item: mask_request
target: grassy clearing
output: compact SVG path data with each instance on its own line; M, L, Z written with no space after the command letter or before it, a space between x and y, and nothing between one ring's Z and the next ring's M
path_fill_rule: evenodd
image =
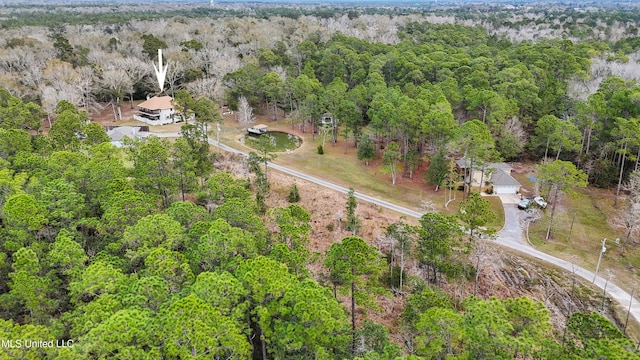
M395 186L391 184L390 175L382 174L375 163L368 166L356 161L353 146L347 146L347 156L343 154L344 148L340 143L333 145L325 144L324 155L317 154L317 146L322 143L317 137L315 141L305 140L308 145L291 154L281 154L274 162L291 167L309 174L335 183L345 187L352 187L358 192L379 197L387 201L391 201L414 210L420 209L420 200L439 201L433 196L427 196L426 190L416 196L414 186L404 184L401 178Z
M495 219L487 224L487 227L495 229L497 231L501 230L504 225L505 221L505 217L504 210L501 200L498 196L488 196L483 198L490 202L490 208L494 213L496 215Z
M616 216L617 212L613 207L606 191L592 188L577 190L574 196L562 195L553 220L552 235L549 240L545 240L551 210L550 206L544 211L543 218L530 225L530 238L533 244L541 250L577 264L587 269L594 271L598 260L603 238L607 238L606 246L607 250L602 258L599 274L604 277L611 273L613 282L628 290L633 289L638 281L638 276L628 266L629 260L621 252L621 246L615 243L615 239L624 235L621 230L612 228L606 220Z
M533 174L532 172L524 173L520 173L512 172L512 176L522 185L521 190L523 197L531 197L534 195L535 183L529 179Z
M334 183L347 188L352 187L357 192L373 196L418 211L423 211L422 202L432 203L436 210L449 214L457 213L463 193L459 190L456 194L456 200L451 202L448 207L444 209L445 199L444 188L436 193L432 186L427 186L422 177L422 169L418 169L411 179L402 177L399 172L396 186L391 184L391 175L380 172L381 159L377 159L370 162L369 167L362 161L357 160L356 150L352 139L348 139L345 153L344 138L339 138L336 144L332 144L329 138L325 143L323 156L317 153L318 146L322 144L322 136L317 134L314 138L309 132L303 134L297 129L292 129L290 124L283 121L278 122L264 122L270 129L294 133L303 139L301 147L292 153L278 153L276 158L273 162ZM221 130L220 141L238 150L247 151L253 150L238 141L245 133L244 128L234 120L232 116L227 116ZM499 197L485 197L491 204L491 208L497 215L496 220L487 225L499 231L504 223L504 213ZM212 139L216 136L215 131L211 133ZM403 171L399 165L398 172Z
M372 161L368 167L361 161L356 160L356 150L351 139L347 144L347 153L345 154L344 139L340 138L336 144L332 144L329 140L325 143L323 156L317 153L317 147L322 144L322 136L316 135L314 140L309 132L304 134L296 130L292 131L291 126L283 122L277 123L268 122L270 129L295 133L303 139L302 147L291 153L279 153L277 158L272 162L301 171L348 188L352 187L358 192L377 197L414 210L421 210L421 200L431 201L438 208L444 208L444 195L443 191L436 193L431 189L426 188L420 174L414 174L413 179L405 179L398 175L398 182L395 186L391 184L391 176L380 172L379 159ZM220 136L221 141L234 148L246 151L252 150L239 142L239 138L244 134L244 128L234 121L226 121Z

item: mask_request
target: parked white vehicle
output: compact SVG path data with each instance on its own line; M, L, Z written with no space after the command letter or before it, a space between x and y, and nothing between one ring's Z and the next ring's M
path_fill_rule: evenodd
M536 196L538 197L534 197L533 200L539 207L543 209L546 208L547 204L547 202L540 196Z

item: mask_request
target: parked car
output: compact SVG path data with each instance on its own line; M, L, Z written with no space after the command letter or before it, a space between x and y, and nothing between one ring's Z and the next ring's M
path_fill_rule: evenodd
M543 209L546 208L547 204L543 197L539 196L535 197L534 196L533 200L539 207Z
M518 208L522 210L525 210L529 208L533 202L533 200L529 198L524 198L526 199L521 200L519 204L518 203Z

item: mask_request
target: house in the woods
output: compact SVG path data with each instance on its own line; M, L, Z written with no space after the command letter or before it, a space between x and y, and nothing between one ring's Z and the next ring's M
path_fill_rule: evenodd
M506 163L502 162L492 163L487 163L482 166L479 164L472 164L468 158L456 159L456 164L460 174L464 177L465 183L473 188L478 188L482 182L482 190L492 188L494 194L514 194L519 193L521 185L516 179L511 176L512 167ZM484 168L484 177L482 170Z
M153 125L162 125L174 123L176 119L174 115L175 114L175 110L172 97L168 96L154 96L138 105L138 114L134 115L134 119Z
M147 126L142 127L122 126L116 127L108 127L106 130L107 135L111 138L111 144L119 148L124 146L122 140L126 137L133 139L140 139L148 137L150 134Z
M338 121L339 120L332 115L333 114L328 113L324 113L321 118L320 120L320 124L321 126L334 127L337 125Z

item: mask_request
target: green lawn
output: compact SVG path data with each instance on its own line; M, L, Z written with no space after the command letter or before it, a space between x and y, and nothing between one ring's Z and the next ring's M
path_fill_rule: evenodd
M422 203L426 201L431 203L439 211L450 214L457 212L463 192L457 191L455 200L445 209L445 189L435 192L432 186L427 187L422 177L422 172L415 173L412 179L407 179L398 174L398 181L396 185L391 184L391 175L380 172L380 159L372 161L368 167L363 161L358 161L352 138L347 143L347 154L345 154L344 138L340 137L334 146L328 138L325 144L323 156L317 153L317 148L322 142L322 137L317 135L313 140L310 133L303 134L296 132L303 140L302 147L291 153L279 153L274 162L322 179L348 188L352 187L358 192L372 196L418 211L423 211ZM220 138L222 142L234 148L245 151L253 150L239 142L239 138L244 135L245 131L241 125L231 119L227 118L220 134ZM504 223L504 213L499 197L484 197L490 202L492 210L497 214L496 220L487 225L499 231ZM282 120L279 124L272 122L266 123L271 130L291 131L291 126ZM214 139L216 135L214 130L210 135ZM401 173L401 167L397 170Z
M495 229L496 231L500 231L504 226L505 220L504 208L501 201L499 197L495 196L488 196L483 198L489 201L491 210L496 214L496 218L494 220L487 224L487 227Z
M344 154L344 139L340 138L336 144L332 145L330 141L325 144L323 156L317 153L317 148L322 142L322 137L317 135L314 140L309 133L304 134L296 133L303 138L303 145L292 153L279 153L277 158L273 162L337 184L348 188L353 187L355 191L380 198L414 210L419 210L421 206L421 199L431 201L438 208L444 208L444 191L434 193L432 189L428 189L419 175L415 175L413 180L403 179L399 174L398 182L395 186L391 184L391 176L380 172L378 162L374 161L367 167L363 161L356 160L356 150L351 139L347 144L347 155ZM244 134L244 129L234 121L225 121L220 137L222 142L234 148L245 151L252 151L237 140ZM279 124L268 122L269 128L274 130L291 131L291 126L283 122ZM215 138L215 132L210 135Z
M603 238L607 238L606 246L607 250L603 256L599 272L603 276L610 272L613 276L612 281L628 290L635 287L638 277L630 267L629 249L626 254L621 254L621 246L615 243L615 239L624 235L623 231L614 229L607 220L616 216L617 211L613 208L611 199L606 196L607 192L600 189L579 189L574 196L562 195L560 202L553 220L551 237L547 241L545 238L551 212L551 204L544 212L543 218L531 224L529 233L531 241L538 249L569 261L573 261L586 269L595 270L599 255Z

